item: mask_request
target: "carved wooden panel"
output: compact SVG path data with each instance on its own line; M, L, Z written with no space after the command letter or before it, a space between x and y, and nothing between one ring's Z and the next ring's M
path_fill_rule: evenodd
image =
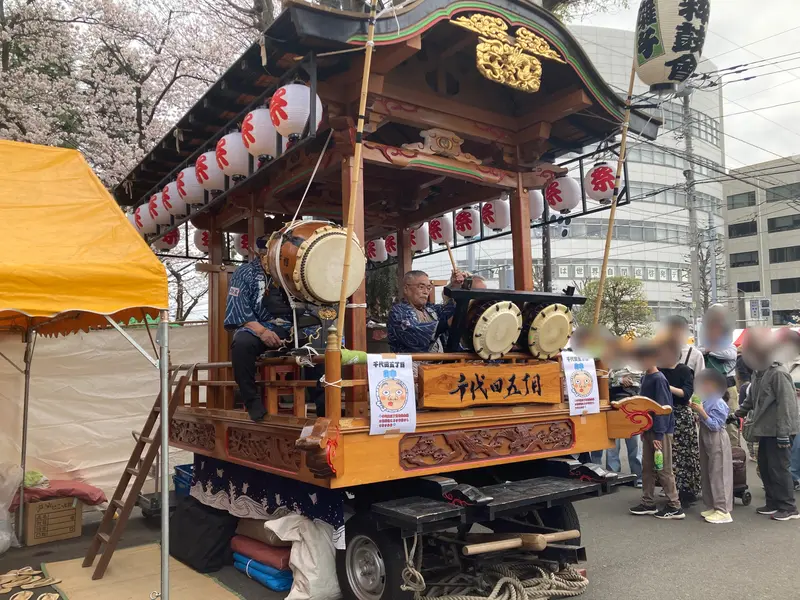
M299 471L301 463L301 452L295 447L296 438L281 434L229 427L227 435L227 453L229 457L265 465L278 469L295 472Z
M419 371L419 384L418 402L421 408L455 409L483 405L524 404L534 403L553 404L562 402L561 368L559 363L542 361L537 363L499 364L487 364L482 362L421 365Z
M447 431L425 434L407 434L400 440L400 466L406 470L412 470L444 465L537 454L571 448L574 442L572 422L568 420L562 420L527 424Z
M183 445L209 451L213 451L215 446L215 426L212 424L172 419L170 423L170 440Z

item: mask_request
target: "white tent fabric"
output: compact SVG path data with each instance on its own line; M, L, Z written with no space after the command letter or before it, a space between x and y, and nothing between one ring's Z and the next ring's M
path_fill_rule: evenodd
M152 365L115 330L80 332L60 338L38 338L32 370L27 469L39 470L52 479L76 479L101 488L110 498L135 445L130 431L141 429L159 391L159 382ZM18 463L21 439L23 376L4 360L0 359L0 462ZM207 326L170 327L170 352L172 364L206 361ZM0 351L21 366L25 346L18 335L0 334ZM153 352L145 329L127 329L128 333L144 348ZM171 448L170 464L191 462L190 454Z

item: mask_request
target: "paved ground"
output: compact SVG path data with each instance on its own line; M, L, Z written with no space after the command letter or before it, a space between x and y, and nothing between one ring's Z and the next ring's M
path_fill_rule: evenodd
M800 521L780 523L756 514L755 507L763 503L764 496L756 477L754 463L749 462L749 475L754 504L749 507L736 506L733 525L715 525L706 524L699 516L701 506L692 507L684 521L660 521L651 517L635 517L627 514L627 508L639 500L638 490L624 488L609 496L577 503L589 560L587 567L590 580L589 590L582 596L582 600L791 600L800 598L800 576L797 565L800 554ZM83 538L25 549L12 550L0 558L0 573L29 564L76 558L83 555L96 526L97 518L88 514ZM218 579L248 600L277 600L282 596L270 593L229 567L215 575ZM133 517L123 541L126 547L157 541L158 527Z

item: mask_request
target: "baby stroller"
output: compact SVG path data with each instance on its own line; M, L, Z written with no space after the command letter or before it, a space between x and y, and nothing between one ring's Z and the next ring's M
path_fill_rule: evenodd
M742 427L743 421L731 413L728 419L728 423L735 423L738 427L739 447L735 447L731 448L733 468L733 491L734 497L739 498L744 506L750 505L752 498L747 483L747 472L746 470L747 456L745 449L741 447L742 434Z

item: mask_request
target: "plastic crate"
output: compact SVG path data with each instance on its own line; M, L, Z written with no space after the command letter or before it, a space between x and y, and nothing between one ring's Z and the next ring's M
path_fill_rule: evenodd
M175 490L175 494L179 497L188 496L191 488L193 476L193 464L188 464L186 465L180 465L175 467L175 474L173 475L173 479Z

